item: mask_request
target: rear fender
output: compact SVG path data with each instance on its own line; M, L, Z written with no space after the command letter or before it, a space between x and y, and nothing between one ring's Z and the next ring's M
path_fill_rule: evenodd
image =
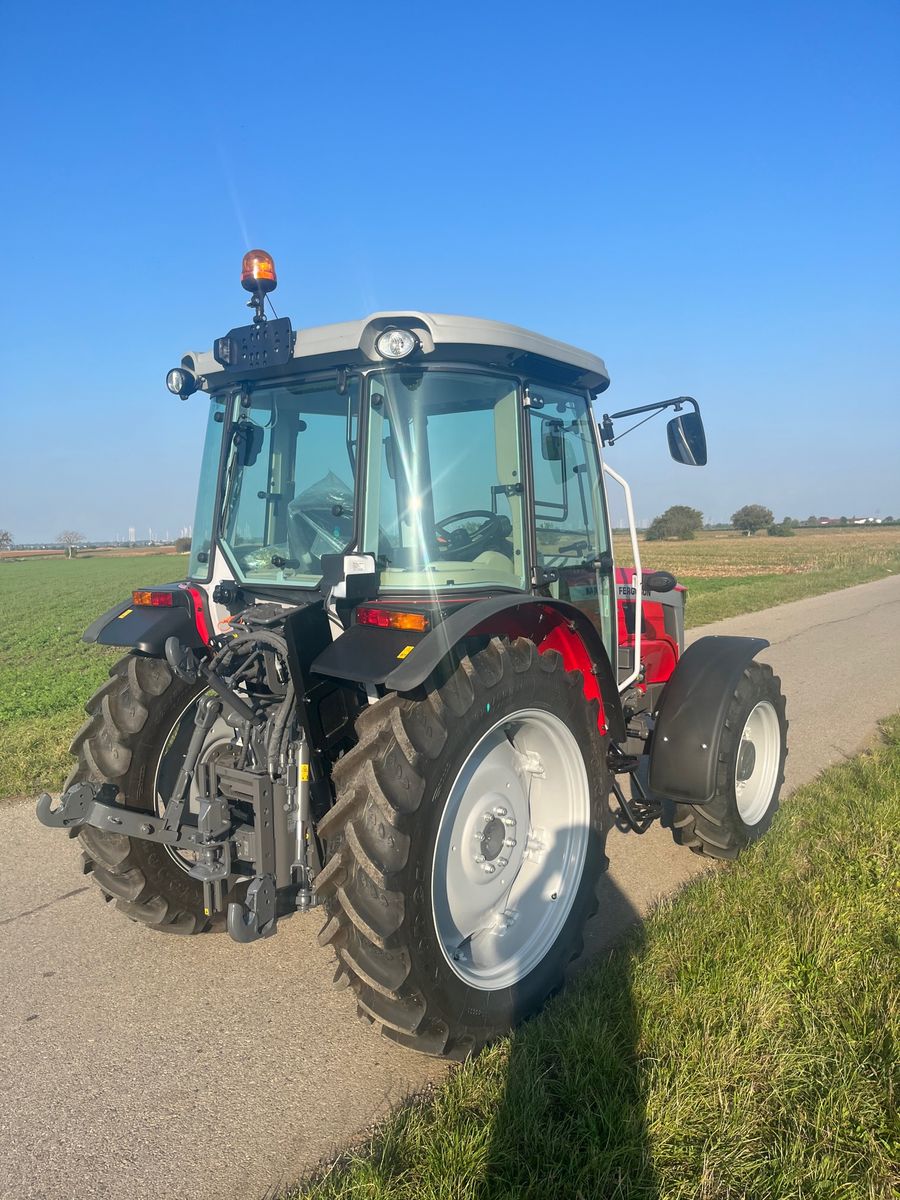
M576 607L565 602L536 596L504 595L466 604L423 637L409 654L383 680L386 689L397 692L410 692L421 686L442 661L454 654L467 639L480 636L523 637L533 641L541 652L556 650L562 655L566 669L582 671L586 700L597 699L601 705L601 724L617 742L625 737L625 724L617 685L602 639L589 618Z
M649 784L654 793L687 803L705 803L712 799L715 791L717 764L723 726L728 707L745 668L768 643L765 639L724 636L711 636L699 639L684 652L662 693L650 751Z
M209 627L203 593L198 588L182 583L153 586L152 592L172 592L172 607L138 606L127 600L115 605L90 625L81 638L85 642L111 646L130 647L146 655L162 657L165 651L165 641L174 635L186 646L193 649L204 649L209 641Z

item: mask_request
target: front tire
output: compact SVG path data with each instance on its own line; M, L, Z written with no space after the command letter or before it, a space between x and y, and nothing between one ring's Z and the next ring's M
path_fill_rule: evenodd
M328 860L315 885L326 903L327 921L319 940L334 947L338 961L336 981L353 987L361 1016L378 1024L389 1037L427 1053L460 1058L476 1050L535 1011L562 984L568 963L581 951L583 926L596 908L596 882L605 865L604 842L609 823L606 741L597 730L598 706L585 700L580 673L566 671L557 652L538 654L532 642L492 640L486 648L465 658L447 679L430 681L421 701L391 694L366 710L357 721L359 742L333 769L337 802L318 826L328 845Z
M768 830L778 808L787 751L787 731L786 706L779 679L769 665L753 661L745 669L730 703L722 733L717 771L716 790L712 800L702 805L675 803L672 830L676 842L703 856L721 859L733 859Z

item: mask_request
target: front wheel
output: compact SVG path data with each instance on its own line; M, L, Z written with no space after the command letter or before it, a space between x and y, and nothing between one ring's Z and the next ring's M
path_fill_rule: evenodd
M702 855L722 859L735 859L741 851L767 831L778 808L787 751L787 723L785 703L779 679L768 665L753 661L744 671L727 712L721 739L715 794L708 803L695 805L676 802L672 826L675 841Z
M359 743L333 770L338 801L319 826L328 843L328 862L315 883L329 916L320 940L336 948L339 981L351 984L363 1016L379 1024L388 1036L427 1053L463 1058L535 1011L562 982L567 964L581 951L583 926L596 907L596 882L606 863L603 845L609 819L606 744L597 727L597 704L585 701L580 673L566 671L556 651L539 655L531 641L493 642L464 660L450 677L429 685L422 701L390 695L368 709L358 721Z

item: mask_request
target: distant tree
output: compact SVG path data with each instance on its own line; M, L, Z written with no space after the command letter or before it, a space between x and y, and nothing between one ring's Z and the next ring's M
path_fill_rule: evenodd
M13 536L8 530L0 529L0 551L10 550L13 546Z
M670 539L685 540L692 540L703 525L703 513L686 505L674 505L653 520L647 530L646 537L650 541Z
M790 518L786 518L780 523L774 523L768 526L767 531L768 536L775 537L792 537L796 536L794 528Z
M805 524L807 526L816 526L818 523L818 517L814 515L811 515L806 519Z
M733 514L731 519L733 528L746 532L749 536L761 529L766 528L773 523L774 519L772 511L764 506L757 504L750 504L742 507Z
M66 554L67 558L72 558L75 554L78 545L85 541L84 535L79 532L71 530L63 530L56 538L57 543L63 545L66 550Z
M191 546L191 538L187 537L179 537L175 539L174 546L175 552L181 554L190 552Z

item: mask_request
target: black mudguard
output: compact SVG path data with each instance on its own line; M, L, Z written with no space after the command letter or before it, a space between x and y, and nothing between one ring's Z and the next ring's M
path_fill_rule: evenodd
M589 618L572 604L543 597L505 594L463 605L425 635L354 625L316 659L311 668L314 672L357 681L382 685L389 691L407 693L421 686L438 665L469 637L476 636L526 637L539 643L559 623L565 623L579 635L588 653L602 698L610 736L617 742L625 737L625 728L620 696L602 639Z
M315 659L311 669L315 674L329 676L337 679L367 684L382 685L393 671L414 652L416 647L427 635L417 632L377 628L364 625L353 625L336 640L331 642Z
M113 646L130 647L144 654L157 657L164 656L166 639L174 635L187 647L200 650L205 644L196 626L190 594L176 585L154 586L153 591L174 591L174 603L172 607L152 607L136 606L129 600L117 604L93 622L81 637L84 642Z
M722 728L730 701L748 663L770 643L766 639L726 636L710 636L699 639L687 649L663 690L650 752L649 783L653 793L688 803L705 803L713 798Z

